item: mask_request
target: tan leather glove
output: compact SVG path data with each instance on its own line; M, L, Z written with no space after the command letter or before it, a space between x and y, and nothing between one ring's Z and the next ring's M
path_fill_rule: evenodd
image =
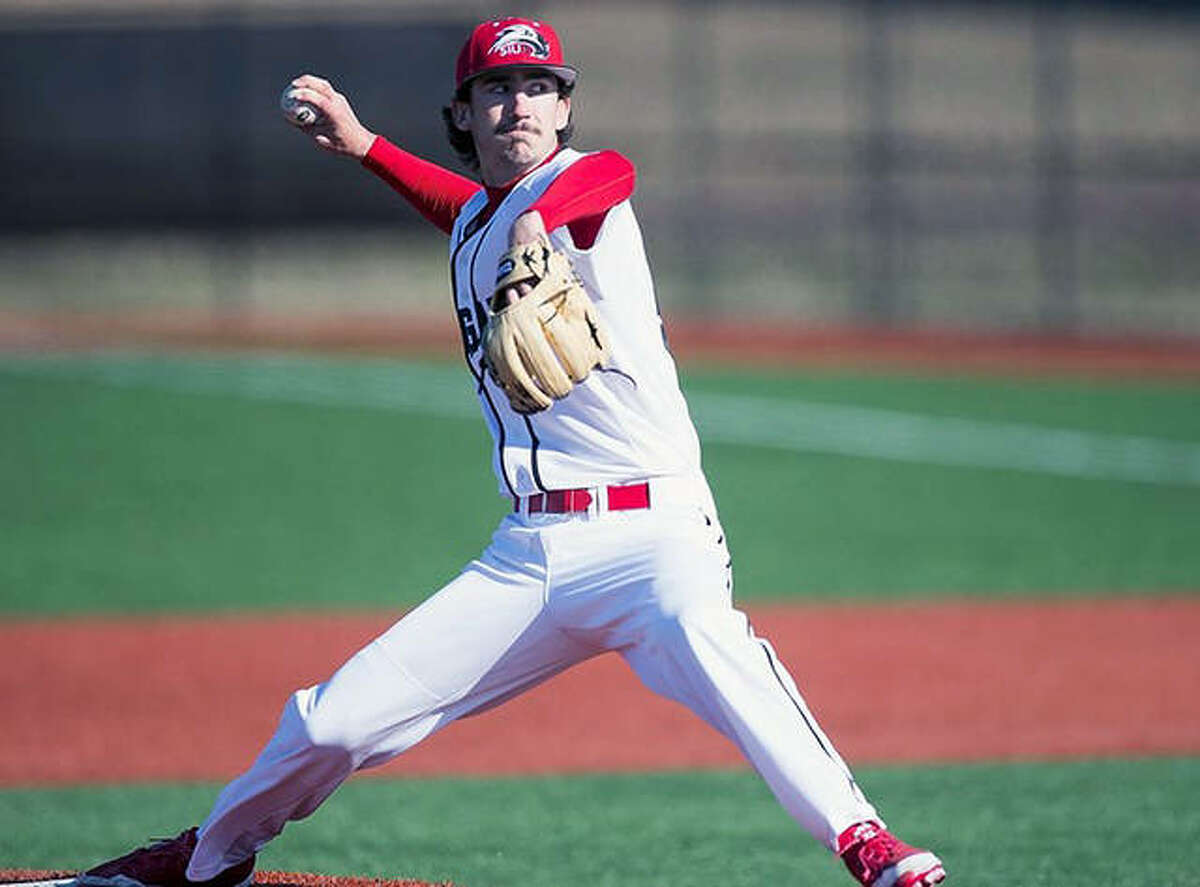
M493 296L492 313L484 333L484 358L493 377L508 396L514 411L532 414L550 407L553 401L567 396L576 384L586 379L592 369L605 364L610 352L609 340L594 306L574 272L566 255L554 249L546 238L516 246L500 258L496 294L526 282L533 288L513 304L499 305Z

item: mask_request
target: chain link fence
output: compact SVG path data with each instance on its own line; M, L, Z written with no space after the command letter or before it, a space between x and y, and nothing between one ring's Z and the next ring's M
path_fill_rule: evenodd
M575 105L579 147L618 147L639 165L637 205L667 311L717 320L736 314L796 326L1200 338L1200 18L1182 5L1065 4L688 2L536 3L531 13L552 19L583 74ZM277 95L291 76L306 69L328 75L349 95L366 123L420 154L453 165L437 113L448 97L453 58L469 26L490 9L414 2L338 7L299 2L196 3L166 6L151 3L36 7L0 2L0 67L9 86L0 113L0 325L23 313L94 314L185 309L227 319L274 313L406 314L444 309L447 287L442 240L367 173L314 151L277 117Z

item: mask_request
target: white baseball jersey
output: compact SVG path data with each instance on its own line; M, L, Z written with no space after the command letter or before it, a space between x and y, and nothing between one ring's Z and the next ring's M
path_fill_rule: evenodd
M549 233L553 245L566 253L611 333L612 355L607 366L597 370L547 410L530 416L513 411L504 393L482 367L482 335L495 285L498 259L508 249L511 224L533 204L561 172L585 155L565 148L515 186L490 218L479 222L488 198L482 190L463 206L451 236L451 264L455 301L467 361L475 380L483 414L494 439L493 465L502 495L525 496L554 489L577 488L663 476L699 476L700 446L679 386L675 364L666 347L653 284L638 224L628 200L610 208L595 243L587 250L576 249L566 225Z
M514 187L491 218L483 221L484 192L468 200L451 233L454 291L466 355L495 444L494 463L503 494L514 496L648 480L649 498L639 505L613 509L602 495L586 513L523 509L506 513L485 551L455 578L356 654L325 683L297 691L287 703L275 734L248 771L225 788L200 830L187 877L203 881L244 860L278 834L288 820L306 817L354 771L391 760L459 718L487 710L596 655L612 650L621 655L649 689L685 705L740 748L796 822L834 851L845 828L878 818L771 648L732 604L731 557L701 469L698 443L665 345L638 228L628 202L610 208L592 249L576 250L566 227L550 232L553 243L567 252L612 334L613 360L543 412L528 417L512 411L505 395L481 368L481 333L512 223L580 153L564 149Z

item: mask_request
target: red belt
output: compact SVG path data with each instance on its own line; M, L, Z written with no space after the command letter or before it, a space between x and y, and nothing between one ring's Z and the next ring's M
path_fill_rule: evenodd
M584 512L588 510L595 498L592 490L582 488L549 491L522 498L514 498L514 511L519 512L523 510L530 514L539 513L565 513ZM643 482L638 484L607 486L607 510L612 511L650 508L650 492L648 483Z

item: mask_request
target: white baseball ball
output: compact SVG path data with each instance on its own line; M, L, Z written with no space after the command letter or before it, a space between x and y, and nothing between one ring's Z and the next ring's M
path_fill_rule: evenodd
M319 110L312 104L295 98L289 89L283 93L280 102L280 107L285 117L294 124L300 126L310 126L316 123L321 116Z

